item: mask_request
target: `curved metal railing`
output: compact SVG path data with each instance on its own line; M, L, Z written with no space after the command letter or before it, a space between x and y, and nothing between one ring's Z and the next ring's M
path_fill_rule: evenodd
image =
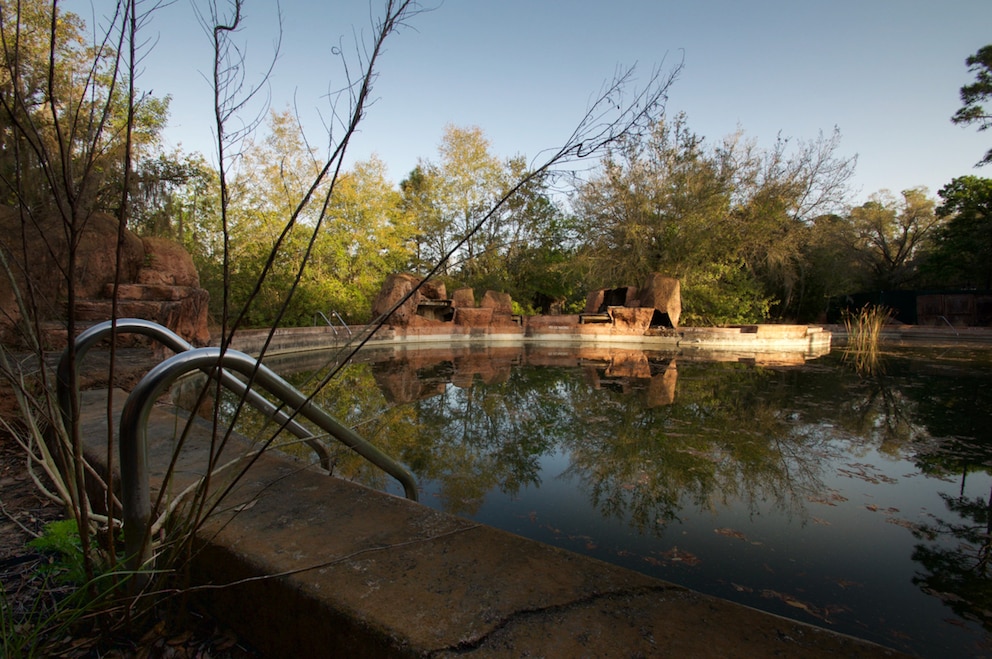
M229 373L221 372L220 378L223 385L239 396L244 396L247 403L251 405L276 422L284 426L295 436L304 440L319 457L322 468L331 472L331 456L326 446L313 437L313 433L281 409ZM151 337L177 354L191 350L195 347L169 329L151 321L134 318L122 318L117 320L117 334L138 334ZM79 366L88 351L101 340L109 335L113 329L112 321L104 321L82 332L75 341L77 374ZM58 398L64 421L67 427L72 391L79 389L69 382L69 370L68 350L65 350L60 360L57 373ZM210 367L202 369L205 374L212 375Z
M147 456L147 424L152 405L178 378L197 369L210 375L218 373L222 384L245 396L248 401L282 422L298 437L306 437L319 445L323 462L327 460L327 450L306 428L229 372L236 371L247 377L326 432L398 480L402 484L406 498L416 501L418 497L415 479L407 469L313 403L303 394L259 361L243 352L216 348L194 348L175 333L155 323L139 319L118 319L117 332L143 334L156 339L177 353L154 367L139 381L126 400L120 418L120 451L125 547L131 566L137 569L145 562L145 533L152 514ZM58 367L58 395L63 417L68 419L74 387L69 377L70 363L67 349L63 354ZM84 331L76 340L76 365L80 362L90 348L112 331L112 324L109 320Z

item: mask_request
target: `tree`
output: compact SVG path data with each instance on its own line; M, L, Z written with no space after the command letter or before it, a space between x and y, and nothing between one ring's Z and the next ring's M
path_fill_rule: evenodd
M992 289L992 179L966 176L956 178L937 192L943 201L936 211L939 217L946 218L946 222L936 233L934 250L927 264L927 271L943 284L968 288Z
M858 248L858 235L848 216L832 213L815 217L810 224L802 246L802 251L799 263L801 267L803 295L795 307L796 317L803 321L823 322L832 298L862 289L867 278Z
M448 125L438 147L438 162L422 160L401 184L404 198L403 205L413 216L417 229L417 262L422 265L441 262L441 272L461 285L507 292L525 304L530 303L541 287L537 270L522 262L523 253L557 259L545 250L550 234L561 234L552 225L561 225L561 211L548 194L550 171L531 172L523 156L501 160L492 153L489 141L479 127L462 128ZM497 213L490 210L498 199L504 199ZM543 293L558 299L562 293L548 290ZM451 260L442 259L450 250Z
M580 187L576 201L583 239L582 254L589 264L590 287L635 285L655 270L682 280L685 322L752 322L766 318L777 300L783 309L795 311L802 299L801 251L812 218L841 204L854 161L835 157L840 135L790 145L788 140L780 139L772 150L763 151L739 132L712 146L689 129L685 115L658 124L645 142L626 141L608 154L599 173Z
M366 161L356 163L351 171L342 175L329 207L326 221L305 276L317 296L313 308L325 311L332 308L344 314L345 318L355 322L368 322L372 303L386 277L391 273L405 270L413 259L416 229L412 215L403 208L401 195L386 177L386 165L380 160L373 157ZM324 290L329 282L335 282L337 291Z
M64 215L81 208L88 214L99 209L117 215L124 191L126 162L140 159L155 148L167 119L169 100L138 92L133 86L133 74L126 66L135 53L120 52L129 47L126 11L121 6L103 36L93 44L87 41L85 23L76 15L44 0L0 0L0 45L3 65L0 77L0 138L5 146L0 152L0 178L3 182L2 200L6 204L28 203L36 210L57 210Z
M737 225L757 240L746 241L743 256L748 269L760 281L767 294L776 301L770 311L778 317L803 318L809 303L810 265L806 258L820 238L814 225L816 219L837 213L846 205L847 185L854 172L856 157L837 156L842 136L836 128L829 136L822 134L811 140L793 140L779 136L771 149L762 152L750 144L744 156L735 157L743 172L738 175L735 213Z
M203 235L215 214L211 204L216 192L215 188L216 174L200 154L185 154L177 151L143 159L138 163L132 180L130 228L143 235L153 235L169 238L184 245L192 253L200 252L210 245L209 239Z
M400 184L402 196L402 207L413 219L415 230L415 252L410 268L419 274L425 274L437 263L442 262L443 257L449 251L451 235L446 230L438 203L439 195L437 188L440 179L431 163L420 162ZM443 262L441 270L441 274L447 274L447 262Z
M869 288L877 290L889 290L903 288L910 284L918 274L917 268L931 243L935 232L943 220L935 212L935 201L928 196L925 188L919 187L903 191L901 201L885 190L878 192L867 202L851 211L850 220L858 236L858 248L862 262L869 273L869 279L863 283Z
M463 128L449 124L445 128L438 150L438 162L421 161L402 186L409 193L408 204L423 215L418 222L425 253L437 257L441 257L449 245L460 244L451 261L442 266L446 274L453 268L468 277L480 268L476 260L491 247L495 236L500 233L500 216L496 215L477 229L481 218L499 198L504 188L504 166L491 151L491 144L478 126Z
M966 59L968 71L975 74L975 82L960 87L960 97L963 105L952 117L952 123L968 125L978 123L978 130L983 131L992 126L992 111L986 110L982 103L992 98L992 44L980 48L977 52ZM992 149L990 149L976 166L992 163Z

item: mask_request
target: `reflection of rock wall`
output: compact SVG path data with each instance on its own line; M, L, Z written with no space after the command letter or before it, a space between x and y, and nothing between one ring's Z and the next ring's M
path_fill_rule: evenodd
M474 347L467 346L394 352L389 359L373 362L373 373L388 401L393 404L412 402L440 394L448 383L461 388L471 388L477 380L489 384L508 381L514 365L585 367L591 384L596 388L611 386L625 392L646 391L648 406L668 405L674 401L677 372L674 357L651 356L640 350L609 348L551 348L538 346Z
M374 377L389 404L401 404L432 397L443 392L446 383L442 382L421 379L416 370L392 363L374 364L373 371Z
M517 347L486 347L481 349L468 347L431 350L426 349L401 352L393 355L391 360L373 363L373 374L390 403L403 403L431 397L442 392L446 384L450 383L461 388L470 388L477 378L488 385L508 381L513 365L521 362L522 350Z

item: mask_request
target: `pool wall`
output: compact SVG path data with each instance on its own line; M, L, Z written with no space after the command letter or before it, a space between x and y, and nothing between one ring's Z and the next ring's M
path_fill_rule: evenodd
M797 353L812 357L828 353L831 345L831 332L820 326L759 324L728 327L688 327L675 330L656 330L604 324L582 324L578 315L524 317L520 323L504 323L482 327L463 326L440 322L405 327L383 326L372 336L368 345L405 344L450 344L458 342L484 341L488 343L520 343L538 341L577 343L588 345L637 345L652 349L727 351L750 353ZM342 327L313 327L276 329L265 352L270 355L292 352L331 348L344 345L366 328L362 327L350 328L351 334ZM236 333L232 347L250 354L259 354L269 335L269 330L246 330Z

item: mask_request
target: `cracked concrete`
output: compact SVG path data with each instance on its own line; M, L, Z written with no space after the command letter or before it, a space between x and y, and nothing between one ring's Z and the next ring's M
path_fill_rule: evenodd
M274 657L327 656L398 657L512 656L549 657L747 656L862 657L898 656L893 650L723 601L625 569L525 539L331 477L274 454L264 454L231 493L223 509L212 516L198 535L200 548L192 575L205 605L264 653ZM162 473L176 426L174 415L156 408L149 423L151 472ZM99 392L87 392L84 402L83 434L93 440L91 453L100 457L106 414ZM209 434L195 423L180 468L187 478L194 478Z

